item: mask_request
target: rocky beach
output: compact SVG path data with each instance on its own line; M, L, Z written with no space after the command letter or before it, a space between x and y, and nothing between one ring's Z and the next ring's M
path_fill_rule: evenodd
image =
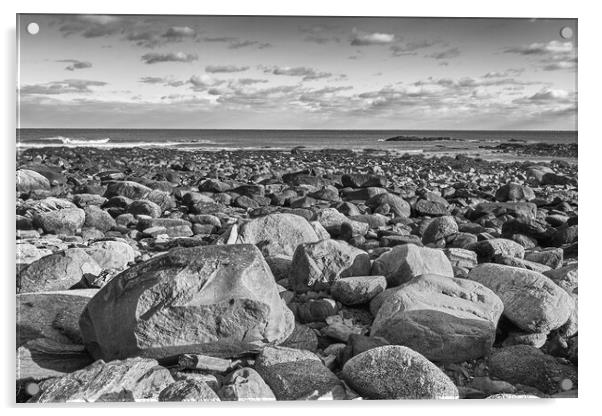
M127 401L192 401L546 398L578 396L578 198L577 145L530 145L516 143L481 150L504 154L504 161L470 155L405 155L386 151L306 150L185 151L172 148L41 147L18 151L16 179L17 402L33 403Z

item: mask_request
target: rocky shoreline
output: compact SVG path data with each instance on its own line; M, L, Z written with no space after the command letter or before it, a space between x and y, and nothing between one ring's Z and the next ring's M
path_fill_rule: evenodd
M175 149L40 148L20 151L17 157L17 401L31 403L89 401L197 401L577 397L578 198L577 164L564 162L496 162L461 155L434 157L334 150L312 151L179 151ZM532 154L559 155L567 149L552 146Z

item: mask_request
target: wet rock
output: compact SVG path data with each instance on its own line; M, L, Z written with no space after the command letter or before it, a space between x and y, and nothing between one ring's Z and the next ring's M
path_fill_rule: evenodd
M337 398L344 398L344 390L338 378L327 368L323 364L319 357L311 352L282 347L266 347L257 358L255 364L255 370L269 386L278 400L296 400L303 399L317 391L319 396L331 393Z
M417 276L425 274L435 274L443 276L453 277L453 270L451 265L444 253L440 250L423 247L419 247L412 244L394 246L391 250L382 254L373 262L371 274L385 276L389 287L397 286L406 282Z
M101 272L101 268L92 257L87 254L85 250L77 248L72 248L43 257L35 261L22 270L17 279L17 292L21 293L30 292L38 292L58 290L66 290L80 281L85 274L97 275Z
M111 280L89 303L83 313L80 322L81 331L87 349L93 356L108 359L143 354L150 357L163 357L183 352L202 352L215 347L242 346L254 341L271 342L283 342L293 330L293 316L280 298L272 275L259 250L250 244L185 248L178 248L128 269Z
M371 335L383 337L393 344L405 345L422 354L430 360L440 362L459 362L482 357L488 354L495 338L496 325L503 310L502 301L490 290L480 284L466 280L428 274L424 274L413 279L398 288L389 289L381 295L383 299L371 329Z
M305 243L298 246L294 254L291 267L291 278L297 291L306 291L312 288L316 290L328 289L336 281L344 277L355 276L363 276L370 273L370 260L367 253L342 241L328 239L311 243Z
M458 391L454 384L442 371L420 354L406 347L400 346L382 346L362 353L347 361L343 369L342 376L347 383L363 397L374 399L443 399L458 398Z
M542 274L532 271L504 265L487 263L479 265L470 271L468 278L478 282L493 290L500 298L504 304L504 315L522 330L529 332L548 332L562 326L568 319L574 307L573 302L569 295L551 280Z

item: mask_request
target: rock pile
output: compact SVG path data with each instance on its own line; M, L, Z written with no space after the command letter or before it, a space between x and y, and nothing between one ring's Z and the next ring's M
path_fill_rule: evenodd
M351 151L277 151L190 152L165 149L45 149L21 151L17 165L17 400L33 402L98 401L197 401L480 398L572 396L577 391L578 311L578 201L576 165L564 162L492 162L460 156L435 158Z

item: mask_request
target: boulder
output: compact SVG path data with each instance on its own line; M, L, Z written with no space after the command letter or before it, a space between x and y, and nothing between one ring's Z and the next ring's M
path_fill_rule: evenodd
M45 256L52 254L52 250L41 248L37 248L35 245L27 243L17 243L16 246L16 262L17 266L23 265L27 265Z
M268 385L278 400L295 400L304 399L315 394L322 396L330 393L336 398L344 398L344 389L339 379L325 366L317 355L309 351L295 349L283 347L265 347L257 358L255 364L255 369L261 377Z
M253 368L244 367L236 370L226 376L222 383L222 386L218 393L221 399L225 401L267 401L276 400L274 394L270 388L257 372Z
M529 186L516 184L517 183L508 183L503 185L496 191L495 198L496 200L501 202L514 201L532 201L535 197L535 193Z
M116 223L112 216L106 211L95 205L89 205L84 208L85 216L85 221L83 225L85 227L94 228L104 232L108 231L112 228L116 226Z
M459 232L458 225L453 216L442 216L433 219L429 223L422 236L422 240L423 244L435 243Z
M468 247L470 249L476 252L481 262L490 261L496 256L503 256L516 257L521 259L524 258L525 250L523 246L512 240L501 238L492 238L494 239L482 240Z
M122 196L134 200L143 199L153 190L146 186L136 182L132 181L113 181L108 183L106 191L104 195L107 199L116 196Z
M157 204L151 201L147 200L135 200L128 206L127 211L129 213L136 216L141 215L149 216L153 218L157 218L160 217L163 211L161 207Z
M381 193L371 198L366 201L366 206L374 210L375 210L380 206L387 204L396 217L409 217L411 214L411 208L410 204L400 197L396 195L389 193Z
M561 363L555 358L546 354L534 347L526 345L515 345L513 346L497 349L492 353L489 359L489 371L491 376L500 379L507 381L513 384L520 384L534 387L547 394L552 394L557 393L560 389L560 382L566 379L571 381L576 388L577 380L577 368L571 365Z
M84 225L85 219L85 214L84 210L77 208L65 208L57 210L43 213L36 216L35 220L46 233L73 235Z
M185 379L179 380L169 385L161 391L158 397L158 401L163 402L192 402L215 401L220 401L220 399L206 382L190 379Z
M88 255L84 249L76 248L70 248L41 258L33 262L21 271L17 279L17 293L32 292L39 292L59 290L66 290L79 282L87 273L95 276L99 275L102 270L93 258Z
M290 271L290 277L293 282L295 290L300 291L328 289L335 281L344 277L355 276L363 276L369 274L371 269L369 254L340 240L327 239L316 242L300 244L294 254Z
M317 221L334 237L338 237L342 232L343 224L347 224L351 226L352 232L355 235L365 235L371 227L366 223L353 220L347 217L334 208L326 208L316 213L312 219L312 221Z
M138 355L160 358L181 353L200 353L229 348L247 348L247 344L255 342L276 343L284 341L292 332L294 325L292 313L280 298L274 278L259 250L254 245L227 245L177 248L132 267L117 275L90 300L80 319L80 328L87 349L94 358L112 359Z
M31 403L76 402L112 402L135 401L156 401L161 391L174 381L168 370L158 365L156 360L141 358L133 358L121 361L113 361L106 363L100 359L89 366L59 378L51 378L39 384L39 392L28 401Z
M470 271L468 278L484 285L497 294L504 304L504 315L517 326L521 329L528 332L548 332L562 326L568 319L574 307L573 301L568 293L558 286L549 278L537 272L525 269L489 263L485 263L477 266Z
M50 183L48 179L39 173L32 170L25 169L21 169L16 171L16 189L18 192L27 193L36 190L46 190L50 189Z
M240 226L236 243L239 244L253 244L257 246L266 259L270 257L283 257L292 258L296 248L301 244L319 241L316 233L308 221L298 215L290 214L270 214L244 223Z
M357 188L376 187L384 188L388 186L388 182L386 177L381 175L365 174L358 173L356 174L344 174L341 178L342 185L345 187Z
M431 201L424 199L419 199L416 203L414 207L415 212L420 216L430 216L432 217L449 215L449 211L447 210L447 206L437 201Z
M370 399L383 399L387 400L408 399L454 399L459 397L457 388L446 374L422 355L407 347L394 345L374 348L359 354L347 361L343 368L342 377L349 385L363 397Z
M503 310L502 301L490 290L478 283L467 280L427 274L415 278L399 287L387 290L372 326L371 335L383 337L392 344L404 345L422 354L430 360L438 362L460 362L486 356L493 345L498 320Z
M385 276L389 287L397 286L406 282L417 276L424 274L435 274L443 276L454 277L452 266L442 250L416 246L412 244L406 244L393 247L392 249L382 254L373 262L371 274Z
M86 253L91 256L102 269L122 269L135 260L136 253L130 245L122 241L99 241L91 244L85 249Z
M368 302L377 295L386 289L387 283L385 276L354 276L340 279L335 281L332 285L330 289L333 298L348 306L360 305Z

